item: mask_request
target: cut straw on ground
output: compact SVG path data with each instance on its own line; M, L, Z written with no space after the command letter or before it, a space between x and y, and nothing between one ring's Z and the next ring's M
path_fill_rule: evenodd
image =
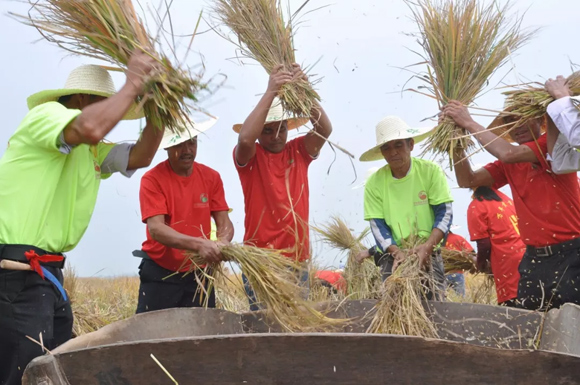
M423 58L428 65L427 73L417 76L428 84L426 93L437 100L440 108L447 104L450 100L456 100L466 105L470 105L488 84L489 78L508 60L509 56L529 40L534 31L524 32L521 27L522 18L517 16L509 16L510 0L502 7L492 1L485 3L481 0L407 0L420 31L420 43L424 51ZM425 151L433 151L436 155L448 154L450 158L450 165L453 165L453 153L456 148L468 149L474 145L471 139L465 136L465 132L448 120L438 126L427 142Z
M315 229L321 235L324 242L335 248L347 253L347 261L344 273L344 277L347 283L347 290L348 298L353 300L370 299L377 299L382 281L380 271L373 261L367 258L361 264L356 260L356 256L361 252L367 249L361 241L370 233L368 229L357 237L353 233L341 217L333 217L327 224Z
M237 263L246 277L255 294L259 306L267 311L267 316L286 330L292 332L323 331L342 325L344 321L329 318L319 311L313 308L311 303L306 300L304 290L299 281L299 272L303 268L301 264L285 256L279 251L242 245L221 246L221 251L226 261ZM186 265L191 273L200 268L206 263L197 254L187 253ZM212 273L204 276L210 280L207 291L212 290L216 280L220 280L221 268L211 268Z
M156 51L155 46L161 39L151 37L136 12L131 0L93 0L89 1L67 0L46 0L42 1L30 1L31 9L27 16L13 15L22 22L36 28L46 40L72 53L105 61L126 70L131 55L137 50L143 50L158 62L156 69L150 74L144 95L139 102L145 114L156 127L164 127L175 130L181 130L191 122L189 118L191 111L188 101L197 102L197 93L208 87L201 79L201 74L193 76L188 69L181 68L171 63L168 57Z
M229 37L228 34L219 33L237 46L242 57L252 59L260 63L269 75L278 65L283 65L286 71L292 71L292 66L296 61L293 39L295 31L297 12L285 19L281 1L271 0L215 0L214 5L214 16L217 22L226 26L234 33L235 37ZM296 117L310 117L312 109L320 99L310 82L303 79L296 79L281 88L279 94L284 110L290 112ZM308 1L298 8L299 12Z

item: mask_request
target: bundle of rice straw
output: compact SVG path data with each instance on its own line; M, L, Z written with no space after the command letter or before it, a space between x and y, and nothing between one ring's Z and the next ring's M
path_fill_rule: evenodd
M441 248L441 252L444 264L445 272L446 274L451 272L462 271L470 271L472 272L477 270L476 265L472 257L473 253L466 251L460 251L449 249L445 247Z
M216 307L228 311L238 313L249 311L249 303L244 288L242 279L240 274L234 274L229 271L229 269L224 267L219 273L215 275L215 283Z
M410 255L401 263L393 273L383 284L379 301L373 310L374 316L366 333L374 333L416 336L427 338L438 338L438 332L423 304L424 295L430 278L429 274L421 269L419 258L415 255Z
M467 294L466 298L468 302L480 304L497 305L497 295L495 283L493 275L487 274L478 274L469 279L466 280L467 285Z
M299 263L283 255L280 251L249 246L232 244L228 246L221 247L221 251L226 261L237 263L248 280L254 292L260 307L266 309L269 317L287 331L292 332L323 331L342 324L344 320L331 319L312 307L310 303L303 298L304 290L300 285L297 273L302 267ZM183 266L189 266L189 274L205 265L205 261L193 253L186 253L186 259ZM213 273L205 275L210 281L207 292L211 291L222 270L219 266L212 266L208 268Z
M377 298L382 280L380 271L372 259L366 259L360 264L356 259L357 254L367 249L361 241L369 234L368 228L356 238L342 218L336 216L331 219L329 223L315 230L322 235L324 242L340 250L348 253L347 262L344 273L344 277L347 283L347 290L348 298L354 300L369 299L373 299Z
M507 134L512 128L523 125L528 121L542 118L546 113L548 105L555 100L546 90L543 84L538 82L529 84L517 86L515 90L511 90L503 93L507 96L505 108L508 112L504 112L504 116L510 117L515 121L503 129ZM575 72L567 78L568 85L574 97L580 94L580 72ZM576 102L576 107L579 107Z
M295 52L293 44L293 38L295 22L298 13L306 5L307 1L289 18L288 22L285 21L280 0L216 0L214 6L216 20L226 25L236 36L235 38L224 37L236 45L241 52L241 56L255 60L260 63L269 75L278 65L283 65L286 71L292 71L292 64L296 63ZM296 79L282 87L278 95L282 102L283 108L297 117L310 117L312 108L320 98L310 82L300 79Z
M422 56L428 64L428 72L420 78L427 82L429 93L424 95L437 99L440 108L452 100L457 100L466 105L470 105L486 86L491 75L506 62L510 54L522 46L534 32L522 32L521 27L522 18L516 16L513 20L507 16L510 5L510 0L502 7L492 0L485 6L481 0L407 0L420 31L421 44L425 52ZM474 144L462 129L457 127L451 122L446 121L439 125L433 135L428 140L425 151L432 151L436 154L449 154L451 168L453 164L453 152L455 148L469 148Z
M155 126L180 130L189 123L190 108L186 103L186 99L197 101L196 94L207 86L201 80L201 74L194 77L187 70L173 66L169 58L155 51L155 43L159 41L151 37L136 13L131 0L88 0L84 1L72 0L30 0L32 9L27 16L13 15L26 24L35 27L47 41L54 43L69 52L109 62L122 69L126 69L132 53L140 49L157 60L158 66L152 73L147 83L145 96L139 101L145 112Z

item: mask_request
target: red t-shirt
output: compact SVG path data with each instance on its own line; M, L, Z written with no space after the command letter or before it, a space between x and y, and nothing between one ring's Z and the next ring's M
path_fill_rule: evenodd
M511 189L514 203L517 214L522 241L527 245L538 247L556 244L580 237L580 189L577 178L576 173L561 175L556 175L552 173L550 165L546 162L547 146L547 137L544 133L537 141L523 144L533 150L541 164L523 163L507 164L497 161L485 166L495 181L494 188L498 189L508 183Z
M304 137L300 137L287 143L283 151L277 154L268 152L260 145L256 143L256 153L246 166L240 167L235 159L235 148L234 152L234 162L238 171L244 195L245 209L245 228L244 243L263 248L271 248L279 250L287 250L286 255L302 261L309 259L309 199L308 168L313 159L307 151L304 144Z
M347 284L342 274L339 272L323 270L315 272L315 278L326 281L337 290L346 293L346 288Z
M222 181L218 172L202 164L194 163L193 172L189 177L180 176L174 173L168 160L159 164L144 175L141 181L140 194L140 203L142 220L145 224L147 219L159 215L164 215L166 224L181 234L197 237L210 238L212 212L228 211ZM152 239L147 228L147 240L143 243L142 248L156 263L168 270L177 271L184 261L184 251L167 247ZM189 266L185 266L181 271L186 271Z
M474 251L471 245L466 239L459 235L454 233L449 233L444 247L451 250L460 251L470 251L470 252Z
M470 235L472 241L489 238L491 243L491 267L494 277L498 299L500 303L517 297L518 282L520 278L518 268L525 251L525 246L520 237L515 207L512 200L504 194L496 190L496 192L503 202L482 200L484 201L473 200L469 205L467 216Z

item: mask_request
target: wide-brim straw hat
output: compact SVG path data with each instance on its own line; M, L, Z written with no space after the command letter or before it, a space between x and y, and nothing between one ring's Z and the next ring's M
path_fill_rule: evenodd
M377 144L372 148L361 155L360 160L364 162L380 160L384 159L380 148L386 143L395 140L408 139L413 138L416 144L420 142L428 137L435 127L412 128L400 118L396 116L387 116L378 123L376 127L376 140Z
M514 122L510 123L505 123L505 118L514 117L518 117L510 111L514 108L510 106L506 102L504 103L504 107L503 111L498 114L492 122L488 125L487 130L503 138L509 142L514 143L511 137L507 132L513 128L515 124ZM546 132L547 126L545 120L542 125L542 133Z
M185 127L180 132L168 129L165 130L163 138L160 145L160 148L165 149L178 145L188 140L190 140L203 133L207 131L217 123L218 118L213 117L206 121L200 123L196 123L192 122L189 126Z
M27 100L28 107L31 109L45 103L58 101L60 97L77 94L83 94L110 97L116 93L114 83L108 71L102 67L97 65L82 65L71 72L65 84L65 88L41 91L30 96ZM142 109L138 109L138 107L135 103L123 120L141 119L144 115Z
M274 122L278 122L287 121L288 130L296 129L308 123L310 119L308 118L301 118L291 117L283 108L280 99L276 97L273 102L269 110L265 123L266 124ZM232 127L234 131L239 134L242 128L242 124L236 124Z

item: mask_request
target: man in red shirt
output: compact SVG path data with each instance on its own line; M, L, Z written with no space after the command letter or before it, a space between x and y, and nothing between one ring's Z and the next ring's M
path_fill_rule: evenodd
M498 304L515 308L517 295L519 278L518 267L523 256L526 248L520 237L517 217L513 201L504 194L499 191L486 186L479 186L474 192L472 201L468 208L467 217L471 240L477 242L477 266L479 271L484 271L489 260L491 264L491 268L494 278L498 300Z
M242 125L234 126L234 130L239 133L238 144L234 151L234 160L240 179L244 195L245 209L245 229L244 242L258 247L282 250L290 258L303 262L310 258L309 241L309 199L308 168L311 162L318 157L319 152L333 129L326 113L318 103L313 107L310 119L314 128L312 132L287 142L288 131L299 127L307 123L308 119L290 118L283 110L280 102L276 97L283 85L297 78L307 78L296 63L290 70L284 69L282 65L273 70L265 93ZM248 291L253 311L257 309L249 286ZM305 269L301 280L308 282L306 269Z
M143 258L140 267L140 283L137 313L177 307L202 307L206 293L197 284L205 279L199 270L184 277L180 274L169 277L175 272L185 272L190 268L190 264L184 264L185 257L184 251L196 252L209 263L219 262L223 257L218 246L222 242L227 243L232 240L234 232L233 225L229 218L222 180L216 171L195 161L197 153L197 135L210 128L216 121L212 120L203 124L193 126L180 134L167 131L161 146L167 150L168 159L147 172L142 178L140 190L140 200L142 220L147 226L147 238L141 249L134 252L135 256ZM213 242L210 238L212 216L216 223L218 242ZM215 292L211 291L207 300L208 307L215 307Z
M515 121L506 112L495 121L500 121L500 126L513 128L508 136L520 145L514 146L505 139L486 129L473 120L466 107L456 101L452 101L443 109L441 118L450 118L459 126L471 133L498 160L476 171L472 170L463 150L459 149L453 156L460 161L454 166L458 182L461 187L470 188L481 186L492 186L497 189L507 184L511 187L522 240L526 247L526 251L519 267L520 279L518 287L518 306L529 309L543 309L558 307L567 302L580 303L580 292L576 289L580 278L580 265L578 257L580 250L580 190L575 174L555 175L547 161L548 151L547 135L542 135L542 120L531 121L525 125L514 127Z
M474 252L473 248L465 238L459 235L454 233L450 230L445 241L444 248L451 250L458 251L464 253L472 253ZM465 296L465 278L462 271L457 271L446 275L446 279L448 286L452 288L455 292L461 296ZM459 226L455 226L455 228L459 228Z

